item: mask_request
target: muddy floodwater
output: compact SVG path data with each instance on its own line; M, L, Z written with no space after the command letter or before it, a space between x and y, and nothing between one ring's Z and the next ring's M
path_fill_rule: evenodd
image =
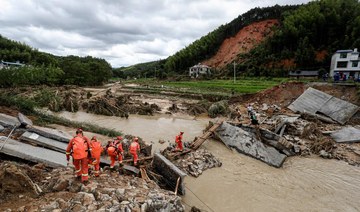
M322 159L318 157L292 157L287 159L282 168L273 168L261 162L228 149L220 142L213 140L209 140L201 147L208 150L222 161L223 166L204 171L198 178L186 177L186 195L182 197L185 206L195 206L206 211L329 211L360 211L360 168L349 165L342 161ZM129 134L137 135L148 141L153 141L156 148L163 148L167 143L162 146L158 143L158 139L168 140L172 142L176 134L180 131L185 131L185 140L190 141L196 136L200 136L209 119L178 118L169 116L131 116L127 120L122 118L96 115L81 112L73 113L63 112L56 115L73 120L93 123L105 127L113 128Z
M131 115L128 119L112 116L96 115L84 112L78 112L74 113L63 111L65 112L55 113L55 115L74 121L83 122L88 122L100 126L121 131L125 134L129 134L138 136L144 139L145 141L153 143L153 150L162 149L168 146L168 142L172 142L175 143L175 136L181 131L185 131L183 138L184 141L192 141L194 137L202 134L202 130L206 127L210 119L206 118L200 118L194 119L194 117L188 116L180 119L175 116L173 116L162 114L151 116ZM167 141L164 144L160 144L159 140Z

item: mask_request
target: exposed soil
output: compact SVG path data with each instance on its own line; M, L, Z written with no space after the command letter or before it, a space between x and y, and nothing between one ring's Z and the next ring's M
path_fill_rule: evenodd
M209 59L202 62L202 63L211 67L222 68L233 61L237 56L238 54L245 53L249 52L252 48L262 42L266 37L271 36L271 29L273 26L278 24L278 20L274 19L270 19L250 24L239 31L235 37L227 38L229 39L224 40L218 51L216 55Z

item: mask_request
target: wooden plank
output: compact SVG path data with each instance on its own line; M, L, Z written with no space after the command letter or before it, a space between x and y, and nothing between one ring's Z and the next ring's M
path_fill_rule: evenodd
M214 132L224 121L226 119L221 119L216 123L201 136L199 137L190 145L191 149L195 150L199 148Z

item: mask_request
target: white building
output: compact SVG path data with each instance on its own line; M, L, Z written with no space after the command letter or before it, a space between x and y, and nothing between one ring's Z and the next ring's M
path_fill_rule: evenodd
M199 63L198 65L193 66L189 68L189 75L190 77L194 77L196 78L200 76L201 75L211 75L211 67L204 65L203 65Z
M14 67L21 67L25 65L26 64L23 64L18 61L14 62L10 62L0 61L0 69Z
M357 79L360 77L360 66L359 60L360 62L359 53L356 47L354 50L339 50L334 53L331 60L330 72L330 76L333 77L335 73L339 72L340 73L344 74L347 78L351 77Z

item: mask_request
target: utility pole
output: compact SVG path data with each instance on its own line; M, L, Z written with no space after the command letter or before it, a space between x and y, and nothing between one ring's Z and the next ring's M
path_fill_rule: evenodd
M234 85L236 81L236 65L235 61L233 62L234 68Z

